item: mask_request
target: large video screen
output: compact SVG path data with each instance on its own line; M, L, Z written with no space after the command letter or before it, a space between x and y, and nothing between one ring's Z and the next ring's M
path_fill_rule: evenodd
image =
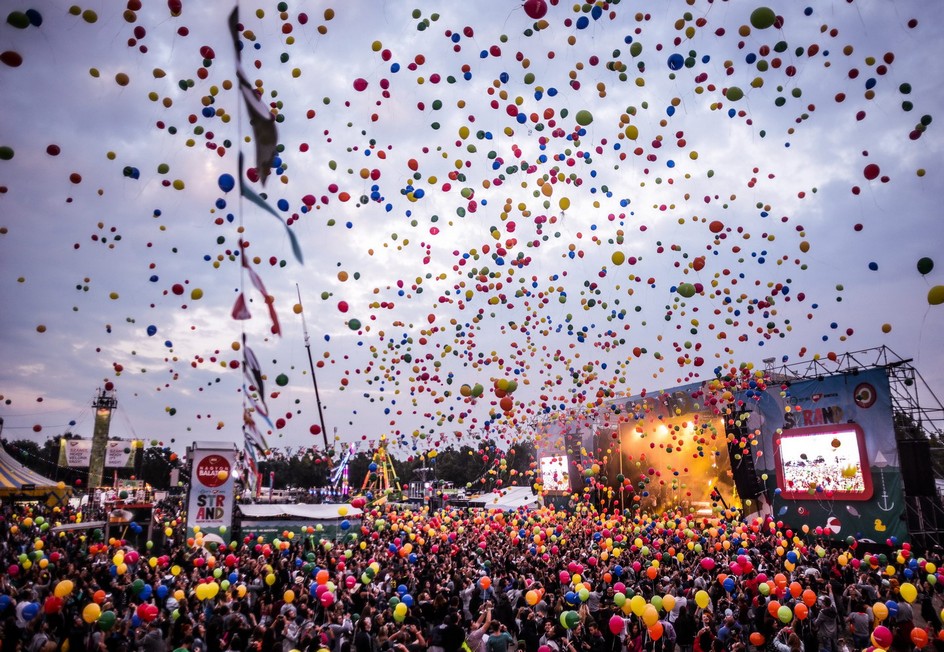
M776 468L782 497L797 500L819 500L823 499L870 500L873 491L863 430L856 424L837 424L784 430L780 438L780 445L776 449Z
M540 464L542 483L545 491L556 492L570 492L570 487L567 456L563 455L555 456L544 456L540 458Z

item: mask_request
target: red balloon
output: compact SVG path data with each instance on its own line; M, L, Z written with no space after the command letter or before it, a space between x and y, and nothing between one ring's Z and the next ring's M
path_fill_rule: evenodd
M544 0L525 0L523 7L526 14L531 18L535 20L538 20L542 18L547 14L548 8L547 2Z
M864 177L868 180L872 180L877 179L880 173L880 169L877 164L871 163L866 166L864 170Z

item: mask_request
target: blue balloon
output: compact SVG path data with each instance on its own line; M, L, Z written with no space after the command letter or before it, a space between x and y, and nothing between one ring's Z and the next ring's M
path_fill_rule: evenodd
M684 56L678 53L673 53L675 54L670 55L667 62L668 66L671 70L680 70L684 65Z
M164 599L168 595L169 591L168 587L163 584L157 587L156 593L159 598Z
M888 611L888 617L891 618L897 616L898 610L898 603L894 600L889 600L885 603Z
M411 594L406 593L401 598L401 602L405 604L409 608L413 607L414 603L414 599Z
M408 589L404 584L400 584L397 588L397 592L401 597L406 594L407 594L408 590Z
M9 607L12 602L11 596L5 594L0 596L0 612L5 611Z
M219 176L218 183L219 186L222 191L227 193L234 189L235 185L235 180L233 176L227 173L225 173Z
M728 592L733 592L735 586L735 582L733 578L729 577L724 580L723 585L724 589Z
M146 601L150 599L152 595L153 590L152 585L146 584L142 590L140 594L140 600Z
M40 604L33 602L29 602L24 608L22 612L23 617L26 621L30 621L38 615L40 608Z
M343 530L347 530L349 529L351 525L349 521L350 520L344 519L340 524L340 528Z

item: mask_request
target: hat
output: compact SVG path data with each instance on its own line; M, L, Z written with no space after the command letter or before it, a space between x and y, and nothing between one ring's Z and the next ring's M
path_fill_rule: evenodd
M300 575L296 577L294 581L295 584L303 584L304 582L304 578Z

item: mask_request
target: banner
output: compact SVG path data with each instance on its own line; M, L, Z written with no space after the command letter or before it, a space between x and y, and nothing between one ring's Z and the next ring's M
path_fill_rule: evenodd
M234 493L236 452L233 444L222 443L196 443L188 452L188 456L192 463L189 490L187 516L187 537L194 537L198 532L202 534L204 539L228 544L231 538L231 534L235 497Z
M92 440L64 439L60 439L59 466L75 468L89 468L92 449ZM143 448L143 440L111 440L106 442L105 455L105 468L132 468L134 464L134 452L136 448Z

